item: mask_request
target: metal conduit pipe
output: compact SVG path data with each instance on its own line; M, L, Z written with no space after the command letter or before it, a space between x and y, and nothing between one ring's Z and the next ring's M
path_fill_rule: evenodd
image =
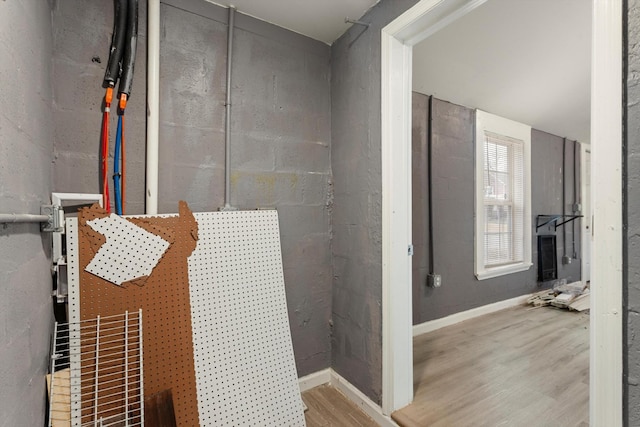
M231 76L232 68L233 46L233 36L235 21L235 16L236 8L230 5L228 13L228 29L227 52L227 64L226 87L226 92L225 111L226 115L225 120L225 202L224 209L231 209L230 200L230 138L231 116Z
M25 214L0 214L0 223L45 223L49 221L49 216L45 215Z

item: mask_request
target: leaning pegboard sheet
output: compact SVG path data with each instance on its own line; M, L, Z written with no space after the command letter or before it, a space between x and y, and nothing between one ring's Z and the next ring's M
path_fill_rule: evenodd
M171 388L177 423L181 426L198 426L199 422L194 363L187 258L195 248L198 235L198 226L186 203L180 203L179 214L165 217L130 217L126 220L171 243L158 263L154 258L148 261L155 266L148 277L144 276L124 283L121 287L84 270L107 239L88 225L88 221L109 216L106 212L97 207L82 210L79 214L77 227L69 227L69 231L77 230L77 244L68 244L72 250L70 257L70 309L72 321L77 321L142 309L144 320L143 343L143 357L144 393L147 397ZM132 241L128 246L131 251L147 252L143 242ZM89 406L83 402L80 408L72 408L85 412ZM87 388L84 377L81 384L83 395ZM119 263L120 259L111 259L112 263ZM74 238L73 233L69 233L68 240Z
M68 228L70 319L76 321L142 307L144 315L144 393L147 397L171 387L178 426L253 425L296 426L305 424L298 385L287 313L280 247L277 211L258 211L193 213L181 202L179 215L128 217L129 221L166 240L171 244L149 277L127 282L121 288L84 270L107 239L86 224L89 220L107 216L106 212L94 210L80 214L78 223L71 219ZM136 251L145 249L134 245Z
M277 211L231 211L194 214L199 228L199 237L195 249L188 260L197 392L200 421L203 426L305 426L305 421L298 383L287 312Z

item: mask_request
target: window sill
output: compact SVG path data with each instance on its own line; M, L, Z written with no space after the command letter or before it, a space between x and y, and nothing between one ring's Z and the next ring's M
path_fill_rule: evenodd
M500 276L514 273L528 270L534 264L530 263L523 263L500 267L496 267L491 269L483 270L476 273L476 278L479 280L483 280L498 277Z

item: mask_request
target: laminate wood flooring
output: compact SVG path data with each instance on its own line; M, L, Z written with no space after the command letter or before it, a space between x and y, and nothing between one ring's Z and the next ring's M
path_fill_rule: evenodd
M544 307L533 309L526 307L515 307L473 319L429 333L414 338L414 403L392 414L392 418L403 427L428 426L452 426L459 427L474 426L545 427L588 426L589 388L589 314Z
M302 394L302 398L308 408L305 414L306 423L308 427L332 426L337 427L376 427L379 425L361 410L352 402L338 390L328 385L323 385L307 391Z

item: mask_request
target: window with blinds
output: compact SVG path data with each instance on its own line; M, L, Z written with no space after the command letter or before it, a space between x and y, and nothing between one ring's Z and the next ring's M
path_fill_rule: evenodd
M484 262L486 268L524 262L524 245L522 232L524 219L524 177L523 162L524 142L490 132L485 132L484 139L484 247Z
M477 110L476 147L476 277L482 279L524 270L531 266L531 234L529 177L530 127Z

